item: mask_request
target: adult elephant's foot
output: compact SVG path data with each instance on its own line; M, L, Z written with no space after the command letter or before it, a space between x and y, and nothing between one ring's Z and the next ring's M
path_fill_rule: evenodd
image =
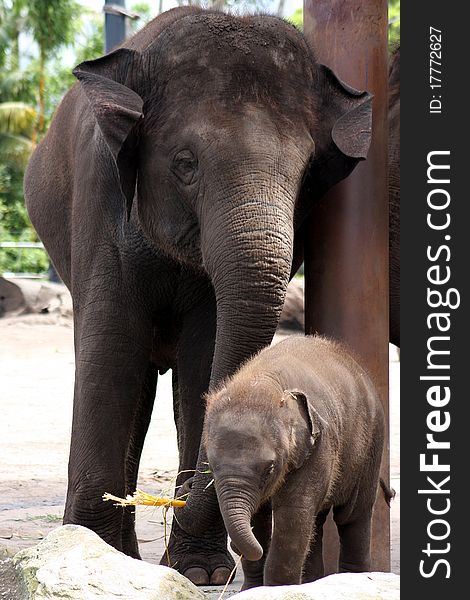
M82 492L71 494L67 497L65 512L63 519L63 525L71 524L83 526L95 532L109 545L133 558L141 559L134 524L135 507L126 507L119 511L109 502L102 502L102 491L94 492L95 489L113 489L115 485L106 483L94 486L90 483L89 488ZM121 496L126 495L122 492L116 492Z
M235 565L234 559L227 548L227 535L221 523L211 527L201 536L195 537L188 534L179 527L174 521L167 552L163 554L160 564L174 568L198 586L209 585L225 585L230 577Z

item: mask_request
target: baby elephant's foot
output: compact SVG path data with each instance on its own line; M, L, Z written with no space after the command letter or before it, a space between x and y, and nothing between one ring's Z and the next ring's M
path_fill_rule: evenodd
M247 578L245 575L243 584L241 588L241 591L247 590L252 588L259 587L264 585L264 582L263 577L259 578Z
M264 561L265 563L264 556L261 560L257 561L252 561L242 560L242 564L244 576L244 582L242 587L242 591L248 589L264 585Z

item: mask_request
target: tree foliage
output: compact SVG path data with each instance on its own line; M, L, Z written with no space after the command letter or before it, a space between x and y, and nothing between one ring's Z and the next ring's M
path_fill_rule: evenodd
M32 150L31 134L36 120L36 111L30 106L21 102L1 102L0 107L0 241L31 239L32 230L23 201L23 176L27 161ZM12 269L12 265L16 265L17 256L15 252L3 250L0 255L0 272ZM28 266L41 270L48 265L43 253L36 253L33 265ZM28 255L27 260L33 260L33 255ZM27 263L21 267L26 270Z
M38 77L38 92L39 114L38 130L40 135L45 132L45 93L46 61L59 47L72 42L75 31L74 24L75 19L78 15L78 6L75 0L28 0L27 9L27 23L38 46L39 50Z
M299 7L293 14L288 17L288 20L299 29L303 31L303 7Z
M38 134L45 131L46 121L45 108L49 97L46 85L48 60L52 54L72 41L78 6L74 0L0 0L0 218L0 241L20 241L37 239L28 217L23 198L23 177L27 162L37 140ZM0 271L18 270L18 255L21 259L20 270L46 270L47 258L42 251L30 251L20 254L16 251L1 249L0 254ZM28 52L21 52L21 36L27 36L36 42L38 51L36 56L31 57Z
M389 0L389 45L392 51L400 42L400 0Z

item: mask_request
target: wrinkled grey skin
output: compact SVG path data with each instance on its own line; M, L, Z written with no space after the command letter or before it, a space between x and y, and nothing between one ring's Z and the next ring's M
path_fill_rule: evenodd
M312 204L332 185L349 174L359 160L365 157L370 142L371 96L346 88L329 69L317 64L301 33L280 19L264 16L241 18L185 6L160 15L111 55L79 65L74 72L79 81L64 97L47 134L31 158L25 178L25 194L29 215L73 299L76 364L74 406L65 523L77 523L93 529L106 541L131 556L139 556L132 510L121 511L102 501L104 491L122 496L135 490L141 452L153 405L158 375L172 367L174 400L180 459L180 485L197 465L204 413L203 394L271 340L279 319L289 278L302 261L302 225ZM201 536L193 537L173 525L169 551L172 564L196 583L224 584L234 563L226 548L226 536L213 492L188 508L187 517L206 512L212 521Z
M292 337L264 350L246 364L218 390L208 396L203 438L224 522L236 550L243 555L244 589L260 585L296 584L323 577L322 529L328 510L332 507L341 542L339 571L368 571L370 567L370 530L372 511L377 492L384 434L384 420L382 406L371 380L355 360L339 344L322 337Z

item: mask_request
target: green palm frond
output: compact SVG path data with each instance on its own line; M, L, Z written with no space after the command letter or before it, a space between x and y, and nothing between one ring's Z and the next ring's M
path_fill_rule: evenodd
M19 168L24 168L33 150L33 142L29 139L21 135L6 133L0 133L0 163L13 163Z
M9 45L10 39L8 33L3 25L0 20L0 47L5 47Z
M32 83L34 75L31 71L31 67L26 70L17 69L13 70L4 70L0 76L0 105L4 102L23 102L26 104L30 104L35 102L34 92L32 88Z
M17 135L29 135L32 129L36 119L36 111L30 106L21 102L5 102L0 104L0 133L5 133Z

